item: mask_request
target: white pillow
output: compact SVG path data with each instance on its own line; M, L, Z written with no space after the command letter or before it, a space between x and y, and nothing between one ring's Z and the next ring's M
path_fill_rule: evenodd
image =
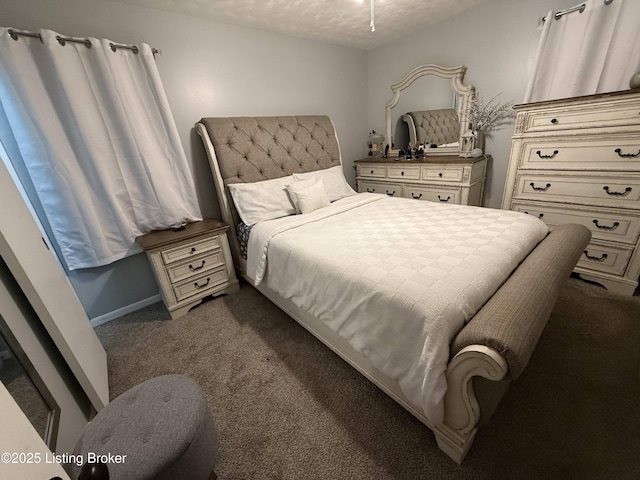
M258 222L282 217L295 214L296 210L288 195L286 187L294 181L293 176L288 176L275 179L251 183L235 183L227 185L231 194L240 217L246 225L252 225Z
M293 176L295 180L306 180L310 178L321 178L323 182L326 193L330 202L332 202L341 198L356 194L356 193L345 180L341 164L333 167L326 169L303 173L294 173Z
M310 178L306 180L301 180L295 181L286 187L289 194L291 200L295 208L297 213L301 213L298 202L297 195L298 192L307 188L318 182L322 185L321 179L317 178Z
M318 209L330 205L330 203L323 185L323 182L319 179L314 179L313 183L305 188L300 189L296 193L299 208L302 214L310 213Z

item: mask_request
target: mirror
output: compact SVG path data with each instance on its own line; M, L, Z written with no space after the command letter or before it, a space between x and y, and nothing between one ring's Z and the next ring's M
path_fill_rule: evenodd
M44 441L49 443L49 434L52 411L46 401L32 382L28 374L6 341L2 332L0 330L0 380L14 399Z
M463 134L469 129L466 117L467 106L474 93L474 87L463 83L463 78L467 67L461 66L450 68L430 64L417 67L410 72L400 81L391 86L393 97L386 105L386 127L385 144L389 146L388 157L397 157L400 149L405 148L410 144L414 147L422 144L438 146L435 148L424 148L424 155L460 154Z

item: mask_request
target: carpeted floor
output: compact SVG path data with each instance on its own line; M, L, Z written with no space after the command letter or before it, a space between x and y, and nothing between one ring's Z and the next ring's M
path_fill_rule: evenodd
M179 319L171 321L161 302L96 328L108 354L112 398L150 377L168 373L186 373L202 386L215 417L220 437L220 456L216 470L220 480L265 479L640 479L640 297L621 297L578 279L570 279L560 298L547 327L525 373L513 384L490 423L481 429L462 467L457 465L437 448L433 433L252 288L244 283L239 293L210 300Z

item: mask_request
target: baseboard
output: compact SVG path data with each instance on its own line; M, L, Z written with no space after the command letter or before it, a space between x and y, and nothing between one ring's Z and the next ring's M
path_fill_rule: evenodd
M160 293L155 295L134 303L91 319L90 322L94 328L124 315L140 309L162 300Z

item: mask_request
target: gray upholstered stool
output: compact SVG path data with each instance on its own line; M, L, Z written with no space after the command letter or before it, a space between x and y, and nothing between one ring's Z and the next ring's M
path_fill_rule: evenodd
M106 457L110 480L202 480L215 479L214 467L217 454L217 436L212 416L202 392L195 381L184 375L167 375L150 379L120 395L99 413L90 423L76 445L74 454L82 454L85 461L93 455L111 455L111 461ZM80 468L75 468L71 478L78 478ZM120 459L115 455L126 456Z

